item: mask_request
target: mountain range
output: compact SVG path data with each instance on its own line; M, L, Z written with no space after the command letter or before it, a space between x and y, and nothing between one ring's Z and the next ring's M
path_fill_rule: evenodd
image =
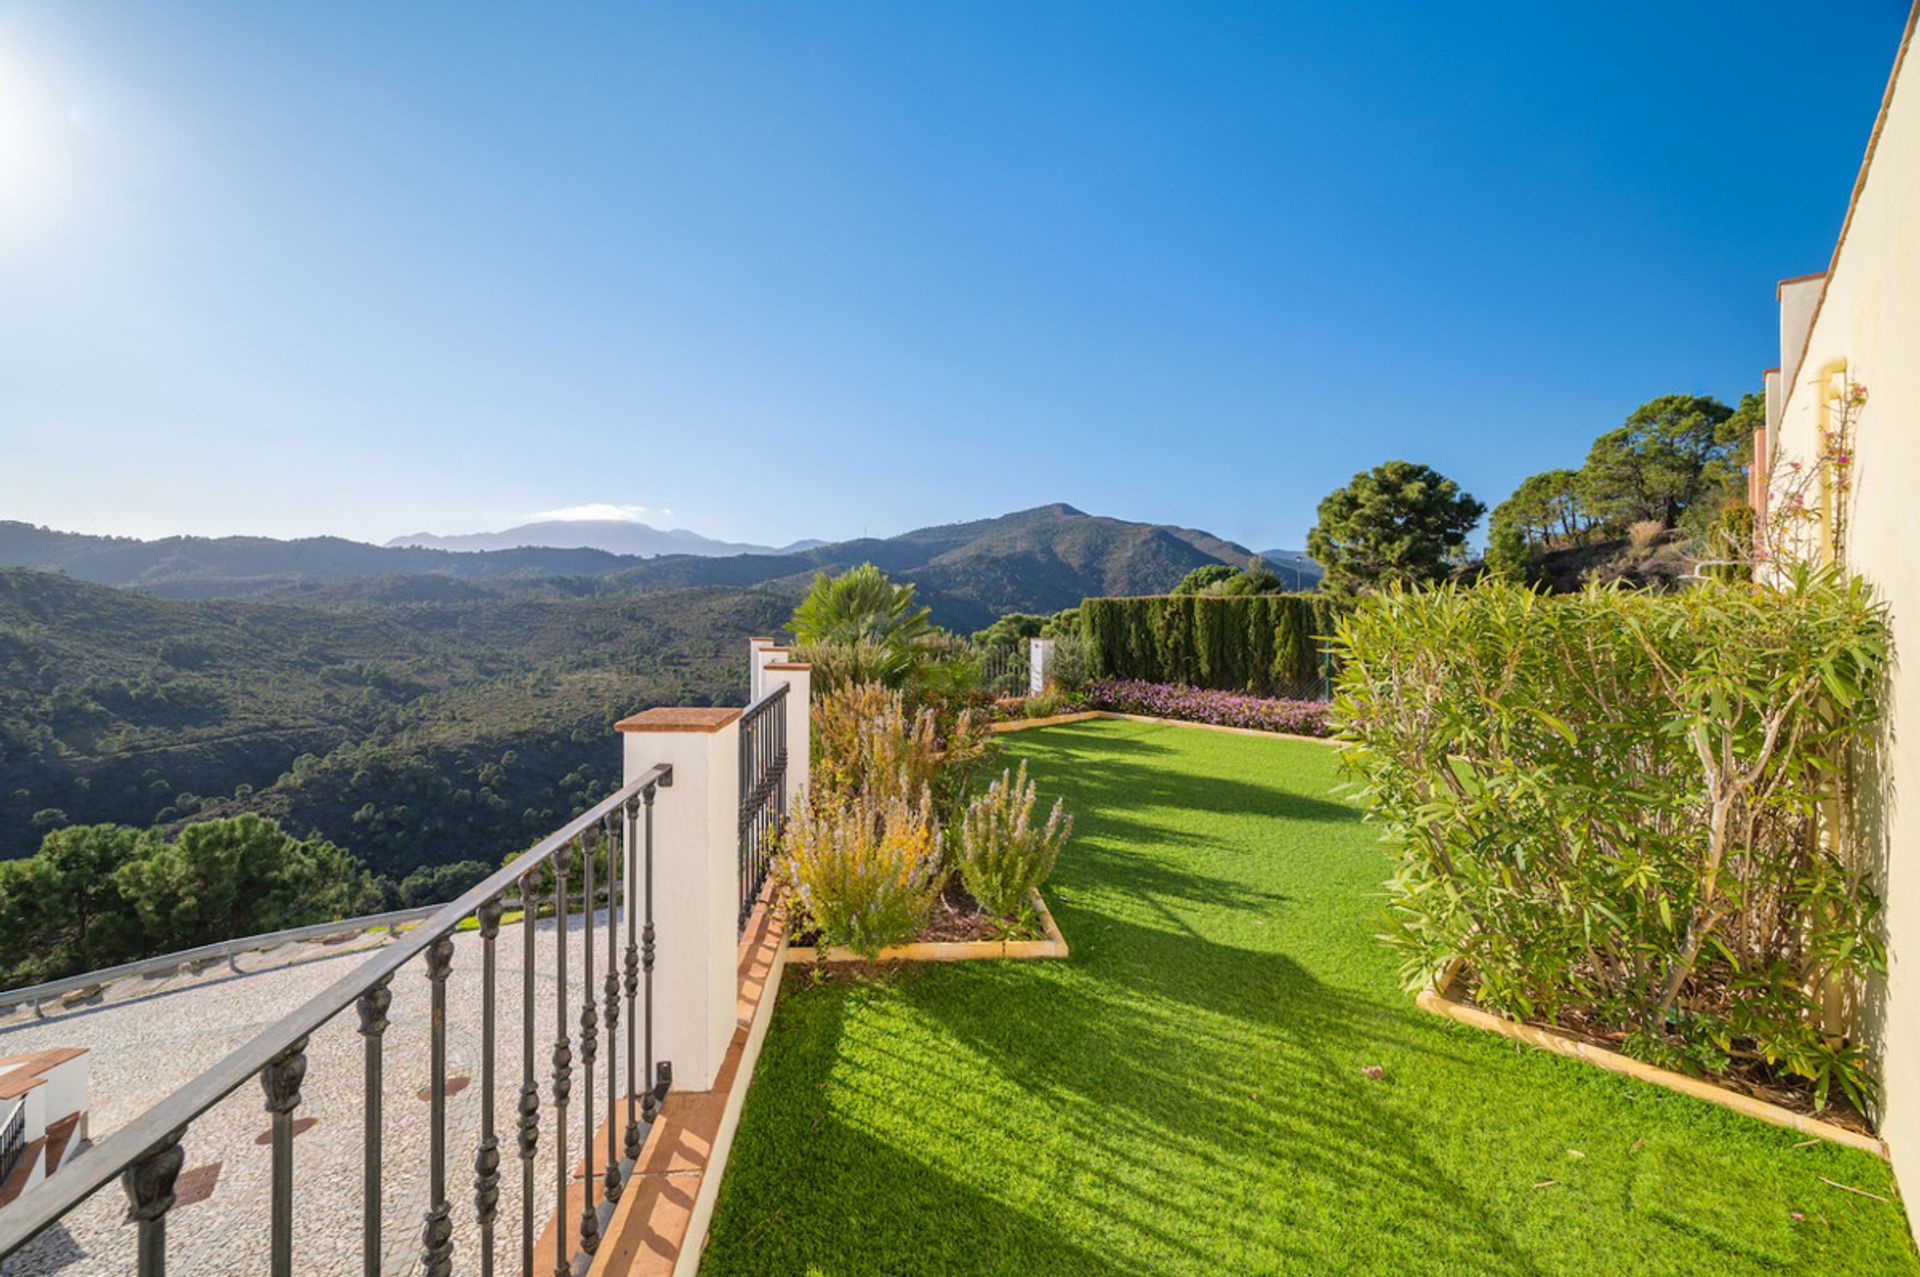
M1206 531L1097 516L1059 503L982 520L921 528L894 536L744 553L617 554L601 548L537 546L466 550L407 545L379 546L338 538L174 537L148 541L59 531L0 520L0 563L178 598L254 597L315 605L367 603L439 603L496 598L559 597L714 586L752 587L796 597L818 572L835 572L868 560L898 578L914 581L940 624L962 631L981 628L1006 612L1049 612L1073 606L1089 595L1162 593L1195 567L1222 562L1242 567L1254 553ZM1270 550L1263 557L1291 586L1297 554ZM1307 561L1302 584L1312 586L1320 573Z
M663 555L727 556L741 554L785 554L826 544L818 539L798 541L782 547L715 540L685 529L660 530L641 522L615 519L540 520L489 533L438 535L423 532L395 538L386 543L386 548L419 548L461 551L495 551L529 547L596 549L623 556L657 557Z

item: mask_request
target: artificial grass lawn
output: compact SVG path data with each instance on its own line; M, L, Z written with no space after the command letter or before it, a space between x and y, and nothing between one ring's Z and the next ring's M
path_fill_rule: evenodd
M929 964L851 978L789 968L719 1199L703 1269L709 1274L1422 1273L1519 1274L1920 1273L1899 1205L1845 1192L1819 1176L1894 1199L1891 1172L1878 1159L1791 1133L1422 1013L1397 985L1394 957L1373 937L1388 860L1353 807L1336 795L1335 753L1323 746L1153 725L1093 721L1008 737L1010 756L1028 758L1044 795L1065 794L1077 824L1046 894L1074 954L1068 961Z

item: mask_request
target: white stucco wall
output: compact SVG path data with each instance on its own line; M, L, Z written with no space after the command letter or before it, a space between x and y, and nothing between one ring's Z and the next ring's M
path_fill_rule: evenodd
M1867 387L1868 399L1857 420L1848 565L1873 583L1892 611L1897 663L1889 702L1891 747L1864 830L1884 864L1890 971L1879 1012L1885 1094L1882 1131L1891 1146L1896 1172L1910 1201L1920 1194L1920 71L1901 76L1897 70L1865 171L1804 349L1783 349L1785 401L1778 429L1779 456L1807 461L1815 452L1820 392L1815 374L1842 358L1852 381ZM1911 20L1898 69L1913 72ZM1782 322L1783 338L1801 325L1797 315ZM1783 309L1802 298L1782 295Z

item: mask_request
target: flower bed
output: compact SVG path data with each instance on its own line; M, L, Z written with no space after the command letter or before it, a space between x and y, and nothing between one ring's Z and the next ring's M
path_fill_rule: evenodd
M1326 702L1271 698L1140 680L1099 679L1091 684L1085 703L1090 708L1217 725L1317 737L1329 735Z

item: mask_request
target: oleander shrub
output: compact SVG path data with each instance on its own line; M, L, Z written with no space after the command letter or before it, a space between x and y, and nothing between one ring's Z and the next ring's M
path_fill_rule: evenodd
M1578 595L1548 597L1502 582L1370 595L1339 623L1335 643L1342 670L1332 711L1348 763L1398 859L1388 892L1386 939L1401 952L1410 986L1461 959L1482 1005L1513 1017L1573 1027L1664 1066L1805 1087L1822 1107L1835 1084L1865 1112L1875 1092L1855 1018L1865 980L1885 965L1871 874L1846 822L1851 762L1871 747L1889 636L1887 615L1860 581L1801 571L1778 589L1717 582L1666 595L1595 586Z
M924 791L917 803L892 794L820 795L805 804L782 830L778 872L787 887L787 905L816 932L820 946L844 946L873 959L884 946L911 942L924 929L946 878L942 837L933 820L930 798Z
M1030 895L1051 873L1062 845L1070 834L1072 821L1058 798L1043 824L1032 821L1038 788L1029 780L1024 759L1016 773L1005 772L966 807L955 842L955 855L963 886L986 910L1003 917L1014 917L1027 908Z
M1084 703L1087 708L1194 722L1312 736L1328 735L1328 705L1325 701L1262 697L1142 680L1100 679L1090 684Z

